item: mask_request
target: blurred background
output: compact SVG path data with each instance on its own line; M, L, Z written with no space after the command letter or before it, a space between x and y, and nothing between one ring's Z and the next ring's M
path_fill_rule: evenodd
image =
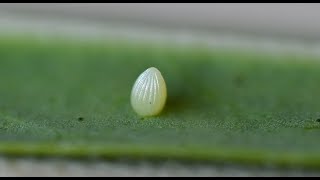
M38 36L61 36L66 38L129 39L140 41L150 41L162 43L192 44L196 43L216 47L233 47L251 50L257 50L274 52L309 53L320 54L319 42L320 38L320 4L261 4L173 4L159 4L155 3L149 4L98 4L74 4L66 3L60 4L22 3L18 4L2 3L0 7L0 33L32 33ZM63 160L55 160L51 162L31 159L20 159L13 161L6 158L0 158L0 176L32 176L36 170L40 176L52 175L71 176L95 176L104 175L117 176L121 175L128 176L180 176L215 176L232 175L237 176L260 175L303 175L303 172L294 171L266 170L261 170L254 168L248 169L236 167L218 167L203 165L187 166L177 163L166 163L162 165L152 165L145 162L134 164L102 162L78 162Z
M301 3L293 4L265 4L261 3L255 4L204 4L179 4L171 3L167 4L163 3L119 4L114 3L106 4L92 3L94 4L66 4L35 4L31 3L23 4L8 4L4 3L0 5L0 31L19 32L33 32L37 34L46 34L63 35L68 37L113 38L128 38L140 40L165 41L180 43L201 43L224 47L251 48L266 50L278 51L289 50L293 52L300 51L307 51L315 53L319 52L318 42L320 38L320 25L317 21L320 17L320 4L305 4Z

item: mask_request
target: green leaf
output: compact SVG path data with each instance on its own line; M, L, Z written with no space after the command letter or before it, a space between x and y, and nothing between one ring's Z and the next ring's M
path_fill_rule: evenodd
M102 42L55 39L44 39L28 37L0 36L0 152L7 155L60 156L83 158L95 157L108 158L157 159L173 159L215 162L232 162L254 164L269 164L281 166L295 166L320 168L320 121L320 64L315 57L305 55L260 53L230 49L212 49L196 46L192 47L170 46L153 43L144 43L117 41ZM133 83L141 72L152 66L157 67L165 78L168 90L168 100L164 111L159 117L141 118L135 114L130 105L130 94Z

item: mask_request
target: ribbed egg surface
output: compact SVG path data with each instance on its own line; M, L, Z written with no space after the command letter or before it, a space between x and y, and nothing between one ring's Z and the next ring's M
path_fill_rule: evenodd
M136 113L143 117L150 116L154 116L159 114L163 109L166 102L167 95L167 91L165 82L163 77L158 69L154 67L150 67L141 74L139 76L135 82L131 94L131 104Z

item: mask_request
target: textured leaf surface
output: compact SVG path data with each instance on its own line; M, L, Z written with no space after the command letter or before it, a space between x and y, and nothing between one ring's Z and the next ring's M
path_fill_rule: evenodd
M296 165L306 167L320 168L320 124L318 120L320 116L320 63L313 57L287 55L263 54L230 50L210 50L200 47L194 48L170 47L157 45L128 42L88 42L51 39L18 38L1 36L0 44L0 153L8 155L62 156L77 157L172 159L231 162L288 166ZM164 111L160 116L142 119L137 116L130 106L130 94L133 83L141 72L150 66L158 67L167 82L168 100Z

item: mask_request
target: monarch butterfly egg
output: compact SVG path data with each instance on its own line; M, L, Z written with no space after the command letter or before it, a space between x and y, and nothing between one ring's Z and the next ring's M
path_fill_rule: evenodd
M167 91L165 82L160 72L157 68L153 67L150 67L142 73L139 76L135 82L132 89L131 94L131 104L136 113L140 115L141 116L151 116L158 115L162 110L166 102L167 95Z

